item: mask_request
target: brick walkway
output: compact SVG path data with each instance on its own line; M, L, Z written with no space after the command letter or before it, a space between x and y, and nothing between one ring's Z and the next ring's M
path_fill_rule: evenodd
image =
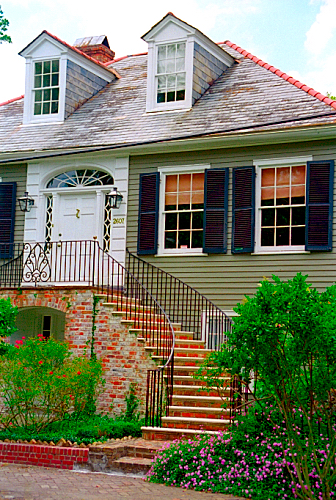
M13 464L0 464L0 500L128 500L244 500L237 497L217 494L198 492L148 483L139 478L92 473L79 473L71 471Z

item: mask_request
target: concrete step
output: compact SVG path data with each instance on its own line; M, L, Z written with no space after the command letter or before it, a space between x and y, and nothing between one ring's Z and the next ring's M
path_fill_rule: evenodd
M219 395L218 391L214 388L207 390L204 385L179 385L175 384L175 376L174 381L173 391L174 395L179 396L195 396L199 397L201 396L218 397ZM221 393L222 395L229 396L231 390L227 389Z
M214 431L227 430L231 422L230 419L225 418L221 419L215 418L203 418L177 417L169 416L167 417L162 417L162 427L171 429L172 428L182 429L201 430L207 430Z
M149 470L152 464L152 458L142 458L138 457L124 456L112 462L110 466L110 471L116 471L126 473L138 474L145 475Z
M202 407L196 406L198 407L186 406L170 406L169 411L169 416L172 417L197 418L206 419L223 419L221 418L228 419L230 416L230 411L221 408L207 407Z
M199 435L205 434L210 435L217 435L221 431L213 431L197 430L181 428L167 428L159 427L145 426L141 428L142 430L142 434L144 439L149 440L164 441L168 441L177 439L182 438L187 439L191 438L192 439Z
M177 387L181 385L183 386L187 386L191 387L195 386L202 387L206 386L206 382L202 380L195 379L193 376L189 375L177 375L174 371L174 387L176 386ZM221 380L229 386L230 378L228 377L222 377Z
M173 392L173 404L177 406L185 406L202 407L223 408L225 403L229 403L229 399L223 400L218 396L201 396L196 394L192 395L177 395Z
M204 360L205 359L199 356L185 356L181 355L179 356L175 356L174 359L174 374L175 372L175 367L176 365L178 369L183 366L184 367L189 367L193 368L193 367L197 370ZM153 354L152 359L157 361L158 362L162 361L163 357L161 355Z

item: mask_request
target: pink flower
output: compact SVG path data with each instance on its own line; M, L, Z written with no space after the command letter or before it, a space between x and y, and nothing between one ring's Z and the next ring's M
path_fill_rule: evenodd
M82 373L79 371L78 370L77 375L80 375Z
M26 337L24 336L22 336L22 340L25 340Z
M40 359L39 364L43 364L43 361L41 360Z
M50 371L49 374L53 374L53 371Z

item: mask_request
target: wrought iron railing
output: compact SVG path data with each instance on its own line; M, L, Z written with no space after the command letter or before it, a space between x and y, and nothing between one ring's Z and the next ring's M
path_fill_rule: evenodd
M166 312L173 323L177 323L181 324L182 330L192 332L195 340L204 340L207 348L213 350L219 350L222 344L226 342L232 327L232 320L216 305L198 291L171 274L147 262L133 254L127 248L126 266L130 273L138 279L145 286Z
M148 370L147 379L146 410L146 421L148 425L160 425L163 411L168 415L172 400L175 336L171 320L157 300L143 284L126 268L101 249L97 241L61 241L57 242L12 244L0 250L0 287L39 286L57 284L79 284L93 286L97 292L106 294L108 302L114 303L118 311L122 311L124 319L133 321L139 336L149 343L161 360L161 365L155 369Z

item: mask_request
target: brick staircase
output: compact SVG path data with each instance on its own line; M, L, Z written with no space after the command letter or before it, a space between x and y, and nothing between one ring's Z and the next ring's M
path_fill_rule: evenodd
M204 342L193 340L192 332L182 332L176 324L175 336L174 379L172 404L169 409L169 416L162 416L162 427L143 427L142 430L144 439L158 440L171 440L182 436L191 437L200 433L206 433L211 434L226 430L230 422L228 409L222 408L223 402L216 390L209 391L205 389L205 382L196 380L193 376L210 351L205 348ZM151 345L145 345L145 350L151 353L155 352L156 347ZM162 357L156 354L151 354L152 358L160 364Z

